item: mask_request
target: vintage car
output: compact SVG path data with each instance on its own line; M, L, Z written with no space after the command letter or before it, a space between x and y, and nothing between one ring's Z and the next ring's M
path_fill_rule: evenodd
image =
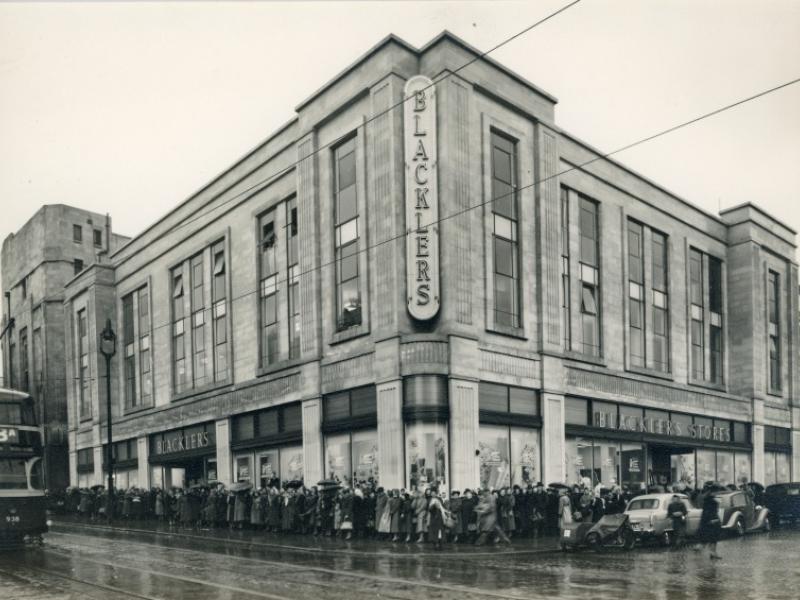
M782 483L768 486L764 493L764 502L769 511L769 518L773 526L779 526L783 524L800 524L800 483Z
M685 523L687 536L697 535L702 510L694 507L688 497L683 494L661 493L638 496L632 499L628 504L624 513L629 515L634 534L641 540L654 540L666 545L672 545L674 538L673 521L667 510L673 496L677 495L686 508L687 512Z
M769 510L765 507L756 504L748 493L737 489L737 491L714 492L714 496L717 500L719 505L719 515L723 532L732 532L740 536L748 532L761 531L769 531L771 525L768 518Z

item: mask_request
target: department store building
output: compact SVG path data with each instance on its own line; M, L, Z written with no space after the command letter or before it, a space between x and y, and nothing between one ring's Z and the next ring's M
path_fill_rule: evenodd
M385 488L441 486L451 489L562 481L620 482L635 487L651 483L755 480L764 483L800 478L800 403L798 399L798 278L794 231L751 203L711 215L587 145L555 123L555 97L446 32L418 49L391 35L297 106L294 119L103 262L86 269L69 282L65 293L71 482L82 485L102 482L106 416L105 367L96 340L109 317L117 334L111 393L117 487L187 485L200 480L249 481L259 485L303 479L308 486L330 476L346 481L376 480Z

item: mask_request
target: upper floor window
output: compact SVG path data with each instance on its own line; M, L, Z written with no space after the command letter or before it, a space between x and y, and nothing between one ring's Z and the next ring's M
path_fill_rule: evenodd
M151 354L150 331L150 317L149 294L147 287L142 287L137 293L137 306L138 320L137 324L138 334L140 384L142 403L147 403L152 395L152 371Z
M152 395L152 375L150 337L150 313L148 288L145 286L126 295L122 300L123 325L122 330L124 392L126 408L131 409L148 403Z
M89 350L88 343L88 329L86 309L80 309L77 314L78 360L79 405L78 405L80 420L91 418L90 382L88 354Z
M19 339L19 345L20 355L19 359L20 371L20 387L22 391L27 392L29 391L29 371L28 348L28 331L27 327L20 328Z
M278 287L276 228L275 223L276 211L272 209L260 218L259 223L261 238L259 242L260 250L260 300L261 334L260 338L261 358L261 366L265 367L278 361L279 357Z
M359 264L360 224L357 196L356 138L353 137L334 148L334 202L336 286L336 309L337 331L361 324L362 317Z
M669 328L670 330L668 307L668 252L667 239L665 235L651 230L652 276L651 288L652 292L652 332L653 346L652 359L650 366L654 369L664 372L669 372Z
M584 196L579 197L580 264L582 353L593 356L599 356L601 344L600 334L601 316L600 312L599 246L598 203Z
M212 260L212 309L214 356L214 381L222 381L228 379L228 359L227 305L226 260L224 242L220 241L212 246L211 254Z
M292 197L286 204L287 232L287 261L288 271L287 275L288 293L289 339L289 359L300 357L300 301L299 296L300 280L298 250L298 219L296 198Z
M781 377L780 346L780 277L778 273L771 270L768 271L767 294L768 328L769 346L768 350L769 366L769 389L773 392L780 392L782 386Z
M173 386L176 393L184 391L187 386L187 375L185 355L186 351L185 328L185 307L183 265L172 270L172 348L173 370Z
M23 301L27 298L27 278L25 277L21 280L20 284L21 288L21 295Z
M139 404L138 400L136 381L137 377L135 345L134 300L134 294L132 293L125 296L122 301L123 325L123 343L124 355L123 357L125 389L125 403L127 407L134 407Z
M83 239L82 234L82 226L78 224L73 224L73 241L77 243L82 243Z
M207 368L208 362L206 348L206 312L205 289L205 272L202 252L190 259L191 293L191 320L192 368L193 387L199 387L205 385L208 377Z
M632 366L639 367L646 367L645 321L644 262L644 233L643 226L635 221L628 220L628 258L629 300L629 327L630 361Z
M95 247L102 247L102 230L100 229L95 228L93 231L93 242Z
M689 256L690 304L691 375L694 380L721 384L723 380L723 278L721 261L694 248L690 248Z
M564 350L571 350L571 304L570 281L570 264L569 207L569 193L568 189L562 186L560 192L561 242L561 293L563 344Z
M75 275L79 274L84 268L84 261L81 259L76 258L73 262L73 270Z
M491 141L492 196L494 273L494 320L496 324L512 327L520 327L520 291L518 229L519 214L517 203L517 192L518 184L516 163L517 159L515 142L492 130Z

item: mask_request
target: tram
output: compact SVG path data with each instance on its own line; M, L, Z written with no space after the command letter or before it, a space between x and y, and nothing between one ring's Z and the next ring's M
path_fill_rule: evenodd
M43 478L43 432L36 422L33 399L27 394L6 388L0 388L0 547L14 547L27 542L41 542L41 537L48 529Z

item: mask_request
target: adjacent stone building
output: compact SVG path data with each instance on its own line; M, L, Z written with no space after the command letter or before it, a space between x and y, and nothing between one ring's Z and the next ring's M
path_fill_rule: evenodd
M64 287L75 275L115 251L129 239L112 233L110 217L68 206L58 204L42 206L21 229L4 240L2 248L2 288L4 292L2 334L4 386L25 391L34 398L38 418L45 427L44 469L47 487L65 487L68 483L67 418L67 385L65 377Z
M71 482L86 485L102 481L105 410L104 368L96 343L106 318L112 319L119 338L112 371L117 486L180 485L199 480L252 481L257 485L300 479L311 485L324 477L378 481L387 488L439 485L454 489L554 481L620 482L636 488L649 483L800 479L800 404L798 400L798 287L794 231L750 203L712 216L589 146L555 124L555 98L446 32L419 49L391 35L296 107L296 118L106 260L84 270L67 284L64 301Z

